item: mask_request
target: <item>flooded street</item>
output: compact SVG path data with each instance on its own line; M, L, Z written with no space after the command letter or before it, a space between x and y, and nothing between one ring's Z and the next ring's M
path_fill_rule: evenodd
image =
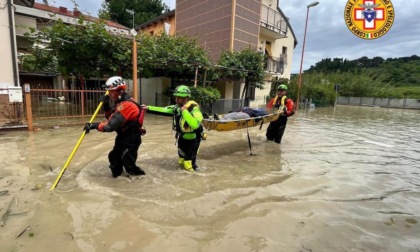
M1 158L0 179L0 191L8 190L8 194L0 195L1 211L3 218L0 237L1 251L244 251L294 251L298 252L339 251L420 251L420 111L363 107L340 106L336 108L324 108L302 111L290 118L281 145L265 141L266 125L249 129L252 145L252 156L247 141L246 129L226 132L207 131L207 140L202 142L197 162L201 171L192 174L179 170L174 134L171 130L171 118L147 114L145 120L147 132L139 151L138 164L148 176L132 178L124 176L114 179L109 171L107 156L113 145L115 134L93 131L86 136L55 191L49 190L66 161L82 132L82 126L40 130L35 132L1 132L0 139ZM29 225L29 230L16 238Z

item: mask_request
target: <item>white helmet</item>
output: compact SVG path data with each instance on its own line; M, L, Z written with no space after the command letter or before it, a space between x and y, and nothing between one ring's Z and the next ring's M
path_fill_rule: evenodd
M106 90L126 90L126 84L122 77L118 76L114 76L110 78L105 82L107 83L103 86L105 89Z

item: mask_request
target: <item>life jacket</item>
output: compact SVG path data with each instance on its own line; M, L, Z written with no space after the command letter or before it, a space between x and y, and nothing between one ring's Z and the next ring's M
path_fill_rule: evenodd
M174 108L173 115L173 128L177 133L180 137L184 137L186 139L193 139L198 136L201 136L204 130L202 125L200 122L200 126L196 129L195 130L191 128L187 121L183 118L179 107L178 106ZM194 110L195 106L196 105L192 105L187 109L190 113ZM194 136L190 133L195 133L195 136Z
M140 129L140 132L143 126L144 117L145 113L145 110L141 108L141 107L138 103L131 99L128 101L135 103L136 107L137 106L139 110L138 116L136 121L137 123L137 127L139 131Z
M283 115L287 116L288 117L293 115L294 113L294 103L292 99L286 97L288 96L284 95L280 98L277 96L272 99L271 99L269 103L267 103L267 107L270 108L274 107L278 109L280 111L284 111Z
M125 94L123 94L117 104L117 105L122 102L129 102L135 104L138 109L137 118L136 120L131 120L126 122L121 128L118 132L126 132L130 131L141 132L141 129L143 125L144 115L145 112L138 103L133 100L129 95Z
M285 105L287 109L287 111L283 114L286 115L288 117L294 115L295 106L293 100L288 98L285 103Z

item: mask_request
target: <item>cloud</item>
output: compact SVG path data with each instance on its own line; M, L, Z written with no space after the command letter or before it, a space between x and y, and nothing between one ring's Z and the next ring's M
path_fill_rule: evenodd
M389 32L381 38L373 40L366 40L358 38L349 31L344 20L344 9L347 1L343 0L319 0L320 4L310 8L306 41L304 56L304 70L325 58L345 58L350 60L359 58L363 56L372 57L379 56L384 58L410 56L415 54L420 55L419 45L420 35L420 22L415 22L420 19L418 10L420 6L418 0L391 0L395 11L395 20L393 25ZM306 16L307 5L313 1L281 0L280 7L285 15L287 16L298 41L298 44L294 51L292 69L292 73L298 73L300 65ZM101 6L102 1L96 0L76 0L81 11L89 13L96 16ZM70 9L75 7L71 0L49 0L50 4L57 6L64 6ZM175 7L175 0L163 0L162 2L173 8ZM37 2L42 2L42 0L37 0Z
M347 1L327 0L320 0L320 4L310 8L304 56L303 70L307 69L311 66L325 58L344 58L352 60L365 56L371 58L377 56L385 58L393 58L397 57L410 56L415 54L420 55L419 45L420 35L420 22L412 22L418 19L418 2L415 0L408 0L402 1L396 0L392 0L395 13L395 18L393 26L387 34L380 38L373 40L366 40L358 38L349 31L344 20L344 9ZM294 54L292 68L292 73L298 73L300 65L306 16L307 6L311 1L305 2L290 0L281 0L280 7L286 16L290 18L290 22L299 43L295 49Z

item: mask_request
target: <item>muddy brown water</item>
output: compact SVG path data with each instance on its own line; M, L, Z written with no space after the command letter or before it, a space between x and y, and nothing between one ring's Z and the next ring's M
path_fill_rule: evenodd
M111 177L106 156L113 144L115 134L94 132L85 137L58 186L53 192L49 190L80 136L82 127L63 127L33 132L3 132L0 136L1 161L0 176L0 191L9 190L9 194L15 194L9 213L28 211L24 214L8 216L7 220L1 227L0 243L5 251L315 251L420 251L420 111L361 107L340 106L336 108L324 108L302 111L290 119L281 145L265 141L265 124L261 132L257 126L249 130L253 155L249 155L246 130L223 132L209 131L207 140L202 143L198 160L201 171L193 174L180 170L177 163L176 148L170 118L147 115L145 124L148 131L139 150L138 164L146 171L147 176L134 179L124 176L115 179ZM31 229L16 238L28 225Z

